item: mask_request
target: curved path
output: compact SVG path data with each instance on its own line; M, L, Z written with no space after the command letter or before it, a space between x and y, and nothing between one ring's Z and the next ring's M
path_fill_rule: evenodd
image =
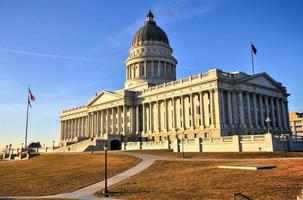
M157 160L180 161L201 161L199 162L208 161L242 161L265 160L271 160L294 159L303 159L303 158L267 158L245 159L187 159L173 158L154 155L141 153L121 152L116 152L130 155L141 159L142 161L138 164L132 168L122 173L112 177L108 179L108 187L109 187L130 177L144 170L153 164ZM94 196L95 193L103 189L104 189L104 181L101 181L94 184L82 188L72 192L59 194L55 195L41 196L0 196L0 199L36 199L38 198L41 199L43 198L72 199L97 200L104 199L108 200L112 198L101 198Z

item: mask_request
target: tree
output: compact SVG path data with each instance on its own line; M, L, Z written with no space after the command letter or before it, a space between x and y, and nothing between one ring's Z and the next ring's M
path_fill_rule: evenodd
M37 151L38 153L38 149L41 148L41 146L40 142L31 142L28 147L32 149L35 148L37 149Z

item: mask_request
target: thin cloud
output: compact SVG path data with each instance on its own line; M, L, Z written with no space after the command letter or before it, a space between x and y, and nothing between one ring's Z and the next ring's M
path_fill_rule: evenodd
M293 107L289 107L289 110L293 112L303 112L303 106L295 106Z
M10 53L23 55L32 56L46 57L53 58L65 59L69 60L82 61L99 62L116 62L117 61L113 60L102 59L94 58L85 57L69 56L64 55L50 54L36 52L26 51L15 49L8 49L0 48L0 52Z
M214 2L213 0L193 1L195 2L184 0L178 0L176 1L163 1L156 5L152 9L155 15L155 20L160 24L165 26L174 23L179 22L190 19L199 15L206 14L214 10L223 4L224 0ZM139 15L141 16L136 19L130 24L120 31L95 45L93 50L98 51L98 49L105 47L109 47L118 48L125 47L130 45L131 39L134 35L138 28L144 24L144 15Z

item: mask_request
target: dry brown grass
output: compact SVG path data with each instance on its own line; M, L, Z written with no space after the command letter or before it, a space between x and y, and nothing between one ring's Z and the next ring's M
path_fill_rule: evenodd
M247 162L189 162L167 161L158 161L148 169L110 188L111 196L124 199L186 199L190 200L195 199L232 199L232 193L241 192L249 196L255 200L270 200L295 199L303 187L303 160L274 160ZM241 164L247 164L276 165L275 169L253 171L245 170L217 169L218 164Z
M284 157L284 152L184 152L185 158L204 159L242 159L261 158L280 158ZM182 153L177 153L170 150L137 150L135 151L131 151L129 152L134 152L150 154L168 157L177 158L181 158ZM287 157L303 157L303 152L287 152Z
M4 162L0 164L0 195L3 196L9 195L13 196L20 195L47 195L73 191L80 188L97 182L103 179L104 171L104 159L103 154L98 153L98 154L83 153L73 154L46 154L32 158L32 159L21 161ZM118 154L109 154L109 177L120 173L130 168L138 163L139 159L130 156Z

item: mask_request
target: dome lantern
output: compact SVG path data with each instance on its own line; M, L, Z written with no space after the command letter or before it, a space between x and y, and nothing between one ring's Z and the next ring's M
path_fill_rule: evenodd
M147 17L145 22L144 23L144 24L136 33L133 39L132 44L133 47L141 44L144 42L152 41L161 42L165 45L169 46L169 41L167 36L165 32L158 26L154 20L154 16L150 9L146 16Z
M146 21L153 21L154 16L151 11L150 9L146 16L147 17Z

